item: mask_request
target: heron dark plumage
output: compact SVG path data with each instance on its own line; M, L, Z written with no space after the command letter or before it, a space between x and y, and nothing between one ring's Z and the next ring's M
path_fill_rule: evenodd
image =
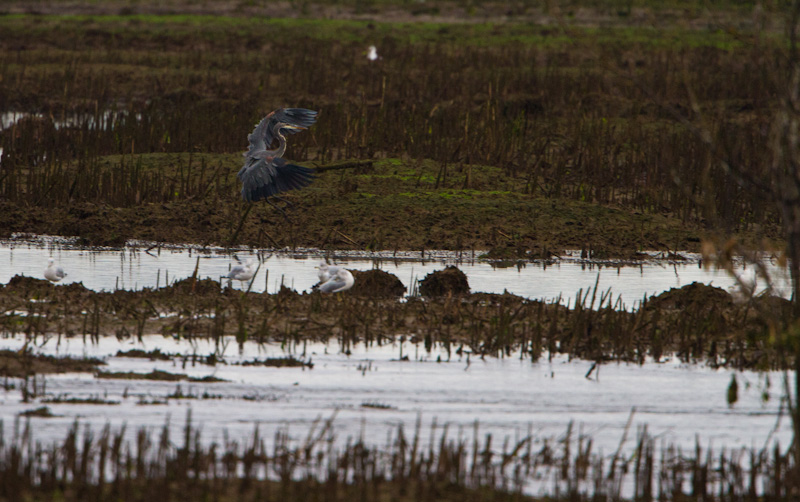
M317 111L301 108L282 108L272 112L262 119L248 137L249 148L245 155L245 163L238 173L238 177L242 183L242 196L245 201L269 200L269 197L277 197L280 193L290 190L299 189L309 185L314 180L314 171L309 168L287 163L283 157L286 147L286 135L296 133L306 129L316 122ZM273 151L268 149L276 138L280 143Z

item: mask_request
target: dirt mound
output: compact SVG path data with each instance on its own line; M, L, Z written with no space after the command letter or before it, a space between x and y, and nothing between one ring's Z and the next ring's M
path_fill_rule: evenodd
M695 282L694 282L680 288L673 288L649 299L647 305L647 309L660 310L682 310L691 307L698 307L711 308L716 307L725 309L733 307L733 299L731 295L723 289Z
M0 376L21 377L26 375L75 372L89 372L96 371L99 365L105 365L103 361L93 358L54 357L46 355L34 354L28 352L5 350L0 350Z
M355 281L351 290L355 295L385 298L400 297L404 295L406 290L401 281L395 275L381 270L374 269L367 271L352 271Z
M90 292L81 282L62 285L55 285L46 280L20 275L15 275L4 287L10 291L17 291L29 296L46 296L51 295L57 292L67 294L71 296Z
M176 282L172 285L164 289L167 291L171 291L178 294L184 294L210 295L219 294L221 289L220 283L211 279L197 279L190 277Z
M770 295L761 295L754 298L754 303L761 312L766 312L780 319L785 319L788 323L792 318L792 302L787 299Z
M282 299L291 299L296 298L299 296L298 292L293 289L281 284L280 288L277 294L278 297Z
M444 270L432 272L419 282L419 291L422 296L433 297L451 295L465 295L469 294L470 290L466 275L459 269L454 266L449 266Z

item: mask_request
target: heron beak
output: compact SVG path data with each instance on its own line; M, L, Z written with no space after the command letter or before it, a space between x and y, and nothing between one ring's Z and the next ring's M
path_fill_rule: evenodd
M301 130L305 130L308 128L304 127L287 124L283 127L287 129Z

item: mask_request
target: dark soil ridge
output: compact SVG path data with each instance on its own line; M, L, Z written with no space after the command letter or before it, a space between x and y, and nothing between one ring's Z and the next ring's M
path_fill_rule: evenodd
M695 283L648 299L634 312L614 309L615 298L606 298L602 304L591 305L590 293L572 309L557 304L525 299L511 294L448 294L427 298L411 296L399 302L394 294L358 294L355 290L333 295L314 293L299 294L287 288L276 294L259 294L221 288L215 281L186 279L170 287L142 291L92 292L79 285L55 286L33 278L15 278L0 290L0 306L5 312L26 311L36 315L5 314L0 319L0 329L4 335L27 334L32 337L48 335L136 337L156 333L171 337L235 337L239 341L276 342L293 346L307 342L337 342L344 351L355 343L384 344L400 338L423 345L428 351L438 346L450 354L465 351L482 356L506 356L516 351L533 360L560 354L601 362L613 360L639 363L676 357L685 362L704 362L713 366L763 369L792 367L787 343L781 336L793 322L788 300L773 297L755 298L746 302L735 301L725 290ZM39 301L30 303L33 294Z
M4 2L2 11L6 14L120 16L184 14L206 16L286 18L388 21L399 23L423 22L440 24L465 23L528 23L557 26L565 24L586 27L635 26L673 26L679 20L685 28L704 29L714 24L754 25L749 10L738 12L732 9L714 9L706 4L688 19L684 10L673 6L662 6L655 2L649 6L640 6L621 16L619 8L587 5L577 8L571 3L543 8L520 4L512 6L503 2L480 2L466 7L460 2L438 1L429 6L408 4L372 3L368 6L320 0L303 4L302 9L292 2L276 2L258 3L217 1L197 2L181 0L125 2L118 1L102 2L71 1L37 2L12 0ZM769 24L764 28L775 30L776 26Z
M239 221L244 206L239 201L191 201L123 207L92 203L74 203L68 210L53 212L51 208L18 205L9 201L0 201L0 238L9 238L19 233L73 237L80 246L123 247L129 241L157 242L174 245L194 244L203 247L229 247L241 245L273 249L318 248L328 250L364 251L404 251L447 250L481 254L490 259L531 261L558 257L567 249L581 250L587 258L642 260L641 250L699 252L705 231L659 215L628 214L620 210L569 201L554 204L546 199L509 199L497 201L491 208L484 207L485 201L456 206L434 198L422 204L405 206L399 219L400 201L391 199L379 207L368 207L361 201L341 207L319 207L297 199L298 195L291 193L287 197L295 203L290 223L266 204L256 204L236 236L230 221ZM745 243L756 242L757 237L742 234ZM439 223L432 226L429 220L434 213ZM502 213L515 216L500 220Z
M93 358L57 357L33 354L26 350L15 351L9 350L0 350L0 376L21 378L38 374L44 374L78 372L96 372L99 366L107 364L103 361Z

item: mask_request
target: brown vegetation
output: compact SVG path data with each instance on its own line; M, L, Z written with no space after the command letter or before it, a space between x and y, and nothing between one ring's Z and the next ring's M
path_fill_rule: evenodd
M698 444L688 452L650 436L645 429L638 433L631 454L607 455L592 449L592 440L569 426L558 440L528 436L516 441L493 442L488 435L471 439L434 427L430 438L407 434L400 425L383 447L375 447L355 438L342 445L330 440L334 428L331 421L319 425L319 434L294 445L287 431L279 431L270 443L256 431L248 441L206 444L199 429L188 422L176 439L167 424L161 431L139 429L131 439L121 430L82 431L77 422L61 441L43 445L32 431L30 421L21 432L0 443L0 499L12 501L52 500L54 494L64 502L93 500L154 501L215 500L221 502L311 500L342 501L533 502L540 499L523 494L534 484L556 494L545 499L553 502L602 499L623 500L623 489L631 487L636 500L711 500L721 502L754 502L791 499L793 462L775 451L753 447L717 453ZM46 406L26 413L32 417L52 417Z
M676 357L685 361L703 361L712 365L761 369L787 367L792 361L783 344L770 335L791 321L789 302L778 298L759 298L743 303L734 302L730 294L717 288L695 284L648 299L635 312L627 312L611 292L579 291L574 308L521 298L514 295L443 293L427 298L413 296L398 302L392 280L383 294L378 290L367 296L351 290L337 295L299 294L285 287L274 296L223 289L215 281L186 279L173 286L152 290L95 293L76 285L54 287L40 280L15 278L8 286L0 288L0 308L29 314L3 316L0 327L4 334L24 334L29 337L68 336L99 336L136 337L159 332L165 336L217 338L235 336L238 341L278 342L296 348L307 342L336 340L344 351L355 343L382 344L401 338L424 345L428 350L438 347L450 353L465 350L481 356L505 356L515 352L534 360L560 353L600 362L610 360L638 362ZM30 291L38 291L38 301L30 302ZM444 274L459 274L457 268Z
M591 250L599 254L627 255L642 249L698 249L702 237L716 232L734 234L755 243L779 237L780 217L771 203L746 192L709 155L704 144L674 117L701 117L711 125L709 133L758 177L766 170L765 124L775 104L775 82L764 77L762 62L779 51L780 43L753 30L729 36L715 30L671 28L658 33L631 25L595 30L516 23L452 25L327 24L311 20L282 22L253 18L118 17L75 19L44 16L0 17L0 111L35 113L1 132L3 174L0 178L0 235L29 231L80 236L86 243L120 245L130 238L177 242L370 249L513 249L515 256L543 257L566 247ZM245 211L235 176L251 125L270 109L290 105L319 109L321 118L309 132L292 138L288 158L312 166L343 160L376 160L356 168L323 171L313 185L289 196L296 206L289 224L266 204L249 213L239 232L234 228ZM372 65L361 54L368 43L379 44L383 59Z
M38 374L43 374L77 372L93 372L97 370L98 366L106 364L102 360L91 358L57 357L38 354L32 354L24 349L20 351L0 350L0 376L21 378Z

